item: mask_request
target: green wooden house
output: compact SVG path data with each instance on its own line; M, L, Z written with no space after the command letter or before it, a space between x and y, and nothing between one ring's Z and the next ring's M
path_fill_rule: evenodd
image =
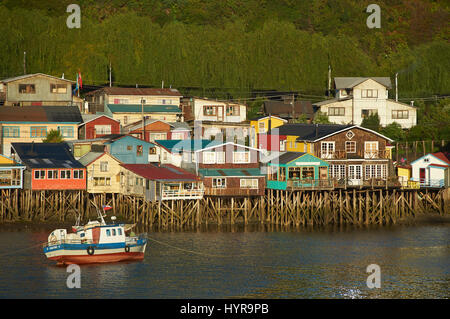
M333 183L329 176L329 163L306 152L286 152L268 162L267 165L267 188L277 190L310 190L333 189Z

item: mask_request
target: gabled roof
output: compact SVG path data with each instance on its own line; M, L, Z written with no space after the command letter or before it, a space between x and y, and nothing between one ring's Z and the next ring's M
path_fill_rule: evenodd
M258 168L247 168L243 169L199 169L199 174L204 177L252 177L265 176L265 174L261 172L262 171Z
M285 135L298 136L297 141L307 141L316 142L328 137L342 132L348 130L357 128L374 134L385 139L390 142L394 141L393 140L377 132L361 126L355 125L326 124L315 124L298 123L294 124L286 124L275 128L267 132L268 135L272 134L275 135Z
M82 114L83 123L80 124L80 126L82 126L88 123L101 117L105 117L109 119L119 123L119 121L114 119L107 115L103 114Z
M130 138L138 140L143 143L149 144L153 146L155 146L155 144L144 140L131 135L118 134L116 135L112 134L112 135L105 136L100 139L102 139L106 138L110 136L111 136L107 142L106 140L105 144L110 144L114 143L119 140L126 138Z
M155 142L166 149L172 153L179 153L185 151L191 151L191 152L203 149L210 146L219 145L223 143L216 141L212 141L205 139L199 139L195 140L191 139L186 139L184 140L156 140Z
M178 181L189 181L193 182L199 180L199 177L180 168L173 165L167 164L162 165L144 164L121 164L121 166L130 171L146 179L159 181L163 182Z
M107 108L113 113L142 113L142 106L138 104L107 104ZM144 105L143 110L144 113L182 113L181 109L176 105Z
M288 120L282 118L274 115L263 115L255 117L249 120L252 121L257 121L267 118L273 118L278 119L284 122L288 122Z
M105 155L109 156L118 162L121 163L120 161L110 154L105 152L100 152L92 151L85 154L85 155L78 159L79 162L85 166L87 166L91 164L93 162L97 160Z
M18 107L2 106L0 109L0 122L53 122L78 123L83 122L80 111L77 106L30 106Z
M371 79L386 87L390 89L392 86L390 77L335 77L334 80L336 89L348 89L352 88L365 81L369 79Z
M434 158L439 160L440 161L446 163L449 167L450 165L450 161L448 153L438 152L436 153L430 153L423 156L415 160L410 163L411 165L428 156L434 157Z
M105 87L88 93L88 95L93 95L103 93L110 95L130 95L149 96L153 95L158 96L173 96L180 97L182 96L177 89L167 88L137 88L115 87Z
M36 73L34 74L29 74L13 77L0 80L0 82L7 83L19 80L25 79L31 77L39 76L43 76L55 79L72 83L77 83L74 81L57 77L41 73Z
M271 160L280 164L286 164L308 153L304 152L286 152L278 157L278 159Z
M241 144L237 144L233 142L220 143L220 142L217 144L209 145L204 148L196 150L196 152L204 151L207 150L220 147L222 146L231 145L238 147L245 148L252 150L261 152L262 150L247 146Z
M84 166L73 157L67 144L65 143L12 143L11 145L14 151L20 159L23 164L30 168L84 168Z

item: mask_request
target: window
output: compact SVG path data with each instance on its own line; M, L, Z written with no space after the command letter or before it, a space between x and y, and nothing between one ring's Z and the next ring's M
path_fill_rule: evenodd
M314 167L303 167L301 171L302 173L301 175L302 179L314 179Z
M65 84L50 84L50 92L53 93L67 93L67 85Z
M332 178L341 179L345 178L346 176L346 166L343 164L333 164L335 165L330 165L330 174Z
M328 110L328 115L331 116L344 116L345 114L345 108L343 107L329 107Z
M203 152L203 163L207 164L224 163L225 161L225 153L223 152Z
M74 137L74 128L70 126L62 126L58 127L58 131L59 131L62 137L70 138Z
M20 127L18 126L5 126L7 127L3 127L2 134L3 132L3 137L8 138L16 138L20 137Z
M122 229L120 228L118 228L118 235L121 236L122 236Z
M128 117L126 116L125 115L123 119L124 125L128 124Z
M238 116L239 114L239 106L237 105L227 105L226 108L226 115L229 116Z
M73 178L76 179L83 179L83 170L74 170Z
M132 150L132 146L131 145L127 145L126 149L128 150L126 151L131 151Z
M140 157L141 156L143 155L143 145L138 145L137 148L136 152L136 156Z
M110 177L94 177L94 186L110 186Z
M182 133L172 133L172 135L171 139L174 140L180 140L184 139L184 134Z
M34 178L37 179L45 179L45 170L35 170L34 173Z
M346 141L345 144L345 149L346 153L356 153L356 142L354 141Z
M243 188L258 189L258 179L240 179L240 187Z
M225 152L216 152L216 160L217 164L224 164L225 162Z
M105 161L101 162L100 163L100 171L103 172L107 172L108 170L108 165L109 163Z
M215 106L204 106L203 108L203 112L205 116L215 116L217 113L217 107Z
M240 152L233 152L233 163L250 163L250 152L242 151Z
M94 128L97 135L103 135L112 134L111 125L95 125Z
M370 142L365 142L365 158L377 158L378 156L378 142L376 141L368 141Z
M50 179L58 179L58 171L56 170L48 170L47 173L47 178Z
M268 180L275 181L279 180L278 179L278 167L272 166L268 166L270 167L267 167Z
M361 112L361 116L362 118L366 118L371 115L376 114L377 114L377 110L375 109L363 109Z
M114 99L114 104L127 104L129 103L129 99ZM145 102L144 103L145 105Z
M362 166L360 165L349 165L349 170L348 175L349 179L355 179L360 180L362 177Z
M213 178L212 181L212 188L226 188L226 178Z
M367 164L369 165L365 165L365 179L377 178L378 179L385 179L387 175L387 165L385 164Z
M114 229L112 229L112 236L116 236L116 230Z
M36 93L35 86L34 84L19 84L19 93L24 94L34 94Z
M321 157L324 158L332 158L334 153L335 147L335 143L333 142L321 142Z
M157 154L157 152L156 147L150 147L149 150L149 154L153 155Z
M31 127L30 129L30 133L31 137L40 137L45 138L47 135L47 128L45 127Z
M266 131L265 126L265 122L260 122L258 123L259 133L265 133Z
M156 140L166 140L167 138L167 134L165 133L150 133L150 141L153 142ZM172 139L176 139L174 138L172 137Z
M111 233L109 229L107 229L106 232L106 234L108 237L111 236Z
M286 151L286 140L281 140L280 143L280 151Z
M409 117L409 111L407 110L393 110L392 113L392 119L408 119Z
M374 89L363 89L361 93L362 98L377 98L378 96L378 90Z
M60 173L60 178L63 179L70 179L71 177L71 171L69 170L61 170Z

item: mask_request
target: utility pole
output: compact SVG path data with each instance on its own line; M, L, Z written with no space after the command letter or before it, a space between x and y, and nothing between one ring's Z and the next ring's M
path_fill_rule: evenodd
M396 93L396 97L395 99L397 103L398 101L398 71L395 75L395 85L396 89L395 87L396 92L395 95Z
M111 71L112 73L111 68L111 62L110 60L109 71L109 87L113 86L112 85L112 76Z
M24 72L24 76L26 73L26 51L24 51L23 66Z
M330 96L331 94L331 66L329 63L328 70L328 88L327 95Z
M141 98L142 115L142 139L145 140L145 125L144 121L145 123L144 110L144 100L142 96Z

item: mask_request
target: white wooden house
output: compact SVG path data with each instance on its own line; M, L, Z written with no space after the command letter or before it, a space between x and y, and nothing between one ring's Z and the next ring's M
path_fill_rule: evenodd
M420 182L420 187L448 187L450 184L449 172L450 164L450 160L447 153L447 155L441 152L436 153L431 153L424 156L412 162L411 165L412 169L411 174L412 175L411 180Z

